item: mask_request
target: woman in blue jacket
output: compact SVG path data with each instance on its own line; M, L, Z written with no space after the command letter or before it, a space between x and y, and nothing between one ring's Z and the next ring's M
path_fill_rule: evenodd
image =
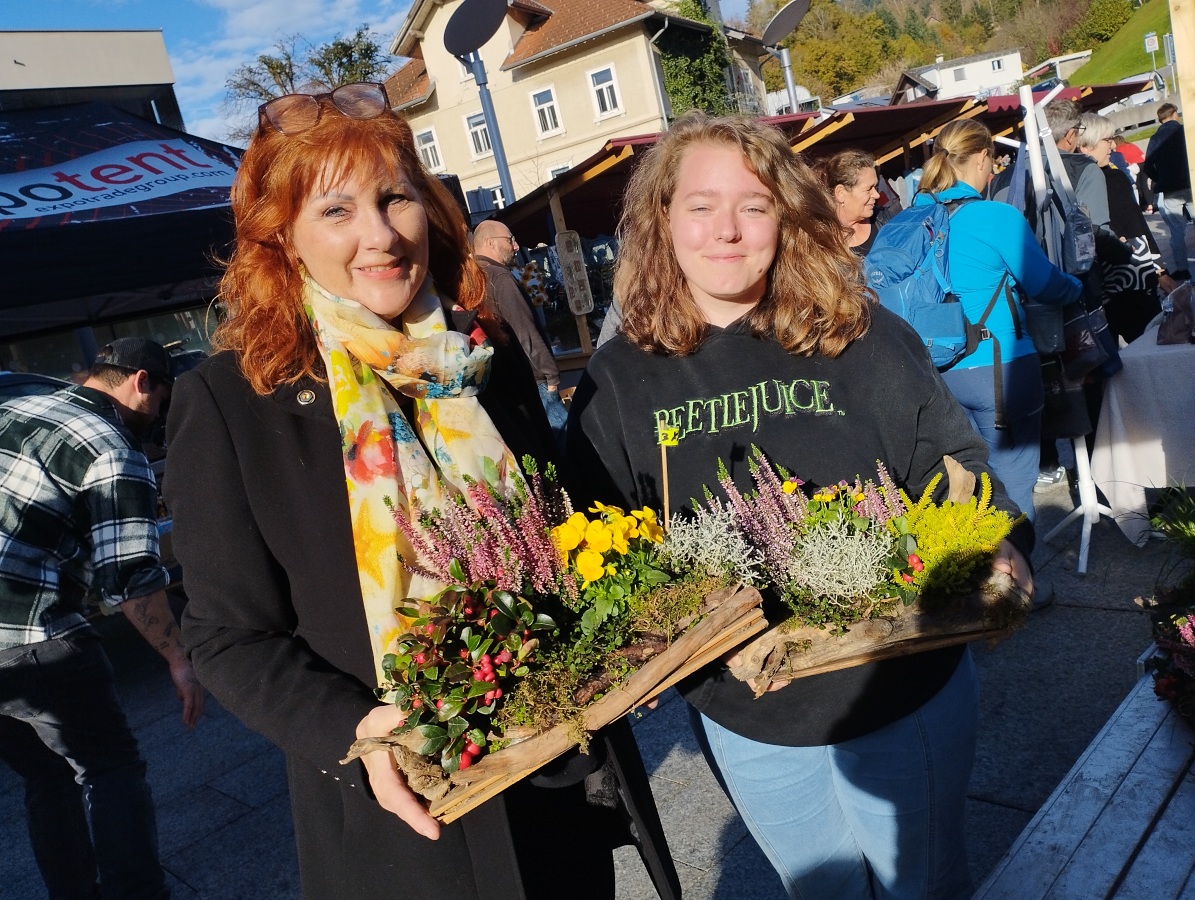
M970 322L978 323L991 303L985 325L991 337L980 341L976 350L942 374L946 383L988 445L991 466L1004 485L1010 498L1033 519L1033 488L1038 476L1040 424L1043 396L1039 359L1025 326L1024 312L1017 299L1017 288L1042 303L1061 304L1078 299L1081 282L1054 266L1045 256L1021 215L1011 205L982 199L993 171L994 145L990 131L980 122L961 120L948 124L936 139L932 158L926 163L914 206L953 202L947 256L948 278ZM998 419L995 362L997 344L1001 366L1003 422Z

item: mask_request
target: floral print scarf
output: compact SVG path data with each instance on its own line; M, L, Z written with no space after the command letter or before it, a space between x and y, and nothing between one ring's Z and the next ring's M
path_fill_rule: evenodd
M486 384L493 350L488 345L472 346L468 337L448 329L439 297L429 277L402 316L399 330L354 301L334 296L305 275L304 306L314 328L328 376L335 415L340 426L356 559L377 674L381 681L381 660L410 623L395 611L409 598L422 599L435 594L445 586L407 572L399 557L414 560L414 552L397 525L395 515L415 521L420 512L438 508L455 493L464 493L467 479L493 482L484 475L488 463L498 471L498 490L512 488L523 480L512 454L476 397ZM411 421L384 382L414 403Z

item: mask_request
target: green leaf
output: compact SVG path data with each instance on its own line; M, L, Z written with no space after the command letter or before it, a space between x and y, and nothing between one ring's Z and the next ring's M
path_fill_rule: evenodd
M640 572L640 577L644 583L650 586L657 586L668 582L672 579L666 572L653 568L646 568Z
M462 583L465 582L466 578L465 574L458 560L454 559L450 561L449 568L449 573L452 578L458 582Z
M513 671L513 675L520 678L525 677L530 671L529 667L525 665L521 665Z
M469 686L467 692L468 699L473 699L479 696L482 696L490 690L492 686L489 682L479 681L474 681Z
M542 613L535 614L534 622L532 626L532 630L539 630L552 629L556 628L556 622L549 616Z
M469 680L472 674L472 667L464 662L455 662L448 665L445 670L443 677L445 681L452 683L457 683Z
M441 721L448 721L459 715L463 708L464 704L463 700L458 699L444 698L443 705L437 709L437 718Z
M418 727L413 731L423 739L412 750L419 755L428 756L438 752L448 741L447 729L436 725L426 724Z
M490 593L495 607L499 610L501 614L512 620L517 620L519 616L515 597L507 591L501 590L497 590Z
M455 740L468 730L468 722L463 718L458 716L451 719L447 724L447 732L451 740Z

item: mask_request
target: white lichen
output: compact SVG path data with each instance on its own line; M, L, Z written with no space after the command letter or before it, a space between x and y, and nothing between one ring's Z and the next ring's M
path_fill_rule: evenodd
M751 546L736 527L733 512L721 503L714 501L705 506L697 507L692 515L674 514L670 520L668 533L657 549L657 556L663 564L674 571L695 571L708 577L723 578L749 585L759 584L760 553Z
M865 597L887 578L886 562L891 552L891 538L883 533L855 529L843 518L808 531L795 546L790 571L790 590L824 598L833 602L848 603Z

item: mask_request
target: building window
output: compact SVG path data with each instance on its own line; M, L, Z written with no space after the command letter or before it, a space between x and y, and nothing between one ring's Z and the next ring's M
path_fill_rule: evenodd
M563 174L571 169L571 165L567 164L565 164L552 167L549 171L549 179L553 179Z
M592 88L593 88L598 117L601 118L622 112L613 67L608 67L589 73Z
M415 142L420 156L425 167L433 173L444 168L434 131L430 129L415 134Z
M562 132L557 104L553 88L549 87L531 94L531 100L537 124L538 134L542 137Z
M492 145L483 113L477 113L466 118L466 125L471 141L472 154L475 159L492 154Z
M991 64L993 72L998 72L1003 71L1004 67L1002 59L994 59Z
M462 61L458 57L457 60L461 70L461 81L468 80L475 78L471 65Z
M965 80L965 67L962 67L954 69L953 76L955 82L960 82Z

